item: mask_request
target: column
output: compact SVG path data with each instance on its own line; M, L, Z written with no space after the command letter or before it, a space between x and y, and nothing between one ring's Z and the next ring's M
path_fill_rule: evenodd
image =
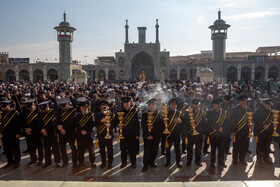
M30 64L29 69L29 76L30 82L33 82L33 77L32 66Z
M181 67L177 66L177 78L179 81L180 77L180 68Z
M270 64L266 63L265 68L265 75L264 80L267 81L267 80L269 77L268 78L269 69L269 65Z
M238 80L242 79L241 78L241 63L239 63L238 66L237 71L238 69Z
M108 67L105 67L105 80L108 80L109 79L108 72L109 72Z
M252 69L251 80L254 80L255 78L255 64L252 64Z
M47 73L46 66L43 66L43 76L45 78L43 78L45 82L47 79Z
M20 80L19 79L19 75L18 66L15 66L15 67L16 81Z

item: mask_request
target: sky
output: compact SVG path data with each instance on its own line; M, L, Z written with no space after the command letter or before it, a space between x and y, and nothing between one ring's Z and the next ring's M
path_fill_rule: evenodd
M228 30L228 38L226 42L226 52L254 51L261 46L280 46L280 0L136 0L33 0L0 0L0 5L1 9L0 14L0 52L9 52L10 57L19 58L29 58L32 63L37 59L44 61L54 62L58 57L59 45L56 39L56 32L53 28L58 25L63 19L63 12L66 11L68 22L77 29L74 33L74 41L72 44L72 49L73 59L89 63L93 63L97 56L114 56L115 53L124 48L125 34L125 20L128 19L129 31L129 42L138 42L138 34L137 27L142 26L147 26L146 34L147 42L155 42L155 29L156 19L159 19L159 38L161 45L161 50L165 49L170 52L170 56L197 54L202 50L211 50L212 44L209 26L217 19L219 7L221 10L221 17L231 26Z

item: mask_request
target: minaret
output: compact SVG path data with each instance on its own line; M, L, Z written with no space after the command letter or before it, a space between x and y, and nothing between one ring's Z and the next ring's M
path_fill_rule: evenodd
M156 30L156 43L159 43L159 30L158 19L156 19L156 26L155 24Z
M126 31L125 35L126 41L125 39L125 44L128 44L129 43L128 36L128 28L129 28L128 24L128 20L126 20L125 31Z
M59 43L59 62L62 63L69 63L69 65L72 61L72 47L73 37L73 33L76 29L73 27L67 22L66 21L66 15L65 10L63 16L63 21L59 24L60 25L53 28L57 31L57 40Z
M218 19L210 26L209 27L211 30L212 48L212 60L215 61L224 61L225 59L226 48L227 30L230 26L228 23L227 25L225 21L221 19L221 12L219 9L218 14Z

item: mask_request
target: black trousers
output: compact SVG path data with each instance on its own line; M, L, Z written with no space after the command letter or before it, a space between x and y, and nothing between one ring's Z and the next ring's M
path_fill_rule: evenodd
M176 163L180 163L181 159L180 144L180 139L181 141L180 134L170 134L172 135L168 138L167 139L169 145L167 149L166 147L166 162L169 163L171 162L171 148L174 142L175 153L176 157Z
M41 162L42 162L43 158L43 149L41 133L39 132L32 132L31 130L31 135L28 135L26 136L27 148L29 152L30 156L32 162L36 162L37 161L36 150L38 150L38 161Z
M206 152L208 151L209 145L208 143L207 145L207 140L209 136L208 134L207 134L204 141L203 142L203 151Z
M136 157L137 149L137 145L139 142L139 140L135 138L127 137L124 138L126 139L121 139L120 142L121 158L122 164L127 164L127 150L128 152L129 150L130 160L132 164L136 164Z
M229 153L230 146L231 138L230 136L225 136L225 153Z
M182 152L182 153L186 150L187 144L186 146L185 140L187 136L185 132L183 130L183 133L181 133L182 145L181 144Z
M60 161L59 146L57 139L57 135L56 135L52 133L48 132L48 136L44 136L43 134L43 142L45 154L45 162L47 163L51 163L51 148L54 154L54 159L56 164L58 164Z
M167 135L165 134L161 134L161 153L164 154L166 150L165 146L166 138Z
M245 158L248 148L249 144L249 140L250 140L248 137L244 136L237 136L236 134L235 139L237 141L233 142L233 161L237 162L238 160L243 162L244 160L245 162Z
M195 144L195 162L197 162L197 163L201 161L201 156L202 144L203 138L202 140L202 135L200 134L194 136L190 135L187 136L188 140L187 149L187 161L190 162L192 161L193 155L193 147Z
M59 137L60 153L61 151L62 160L64 164L68 164L68 159L66 147L66 144L69 143L72 153L72 159L73 165L76 165L77 163L77 150L75 144L75 137L73 134L72 136L66 135L61 135L60 133Z
M272 140L272 136L268 134L259 134L258 137L258 141L256 149L257 159L263 159L265 160L269 158L270 148L270 147Z
M155 137L151 140L147 140L149 139L144 138L144 151L143 164L147 166L150 165L154 165L155 160L158 152L159 142L160 142L160 138Z
M100 151L101 159L102 164L106 164L106 148L107 150L108 164L112 164L113 160L113 138L109 139L105 139L104 137L102 137L98 138L98 139Z
M89 158L91 163L94 163L95 161L95 155L94 151L93 138L91 136L87 135L81 135L77 137L78 149L78 153L79 163L83 163L84 161L84 156L85 150L88 150L89 154Z
M20 160L20 152L19 139L15 137L17 136L15 135L6 135L2 137L3 145L3 149L7 158L8 164L19 164Z
M218 147L218 162L220 163L224 163L224 152L225 138L223 134L218 132L216 132L211 135L210 134L211 151L211 163L215 163L216 161L216 150Z

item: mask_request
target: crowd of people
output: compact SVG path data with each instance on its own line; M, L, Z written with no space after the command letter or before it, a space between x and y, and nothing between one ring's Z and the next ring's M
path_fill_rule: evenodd
M234 82L230 84L224 84L216 82L203 83L188 81L176 81L163 83L155 81L120 81L110 82L102 81L85 84L58 82L32 83L2 82L0 86L0 102L1 108L0 125L2 144L4 153L7 158L7 163L3 168L13 167L15 169L20 166L21 155L19 138L24 136L27 144L27 151L30 155L28 166L36 164L45 168L52 165L51 155L54 154L54 160L56 167L66 167L69 163L67 152L67 144L69 144L72 154L72 168L83 167L85 150L89 152L89 158L92 167L96 168L94 148L99 145L101 160L101 168L112 168L113 160L114 141L120 141L121 163L121 168L127 167L128 154L131 162L131 168L136 168L136 157L140 150L140 142L144 142L144 151L142 172L148 171L149 167L157 168L155 161L158 155L158 148L166 158L165 168L171 166L171 149L174 145L176 166L182 168L181 155L187 153L187 167L191 166L193 158L196 165L201 166L201 153L210 154L211 160L210 168L216 167L216 158L219 167L225 167L225 154L232 154L233 165L247 165L245 157L249 151L249 142L253 135L256 142L256 148L257 164L272 164L270 145L274 136L277 141L278 125L278 113L280 109L280 89L272 90L269 85ZM232 144L232 153L229 151ZM218 155L216 156L216 149L218 149Z

